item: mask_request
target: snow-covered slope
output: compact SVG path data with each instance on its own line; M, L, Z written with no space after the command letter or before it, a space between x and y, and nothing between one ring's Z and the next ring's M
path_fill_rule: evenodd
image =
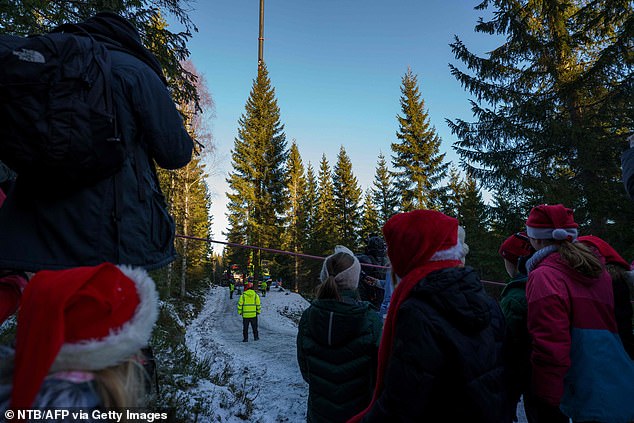
M250 330L248 343L242 343L242 319L237 313L238 294L230 301L227 288L212 287L207 295L206 303L201 313L189 327L186 336L187 347L201 359L212 362L211 380L204 380L189 390L191 407L196 403L206 410L198 415L197 422L245 422L267 423L282 422L297 423L305 421L308 386L302 379L296 360L296 346L297 324L302 312L310 304L298 294L273 288L265 297L261 297L262 313L259 319L260 341L253 341ZM521 405L518 409L519 422L526 422ZM254 405L250 410L244 400L244 395Z

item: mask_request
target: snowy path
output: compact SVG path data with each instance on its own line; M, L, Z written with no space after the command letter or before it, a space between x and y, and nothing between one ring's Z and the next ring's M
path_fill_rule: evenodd
M214 360L214 370L221 372L227 364L231 370L231 382L240 388L245 387L248 397L254 400L255 409L251 421L262 423L285 422L300 422L305 420L305 411L308 392L308 387L301 377L296 358L296 346L297 325L287 315L299 316L308 303L299 295L286 291L280 292L273 288L265 297L261 297L262 313L259 318L260 341L254 341L250 330L248 343L242 343L242 319L237 313L238 294L230 301L227 288L214 287L210 290L204 309L187 331L187 345L200 357L208 357ZM245 421L229 415L225 421Z
M261 297L262 311L259 320L260 341L253 341L250 330L248 343L242 343L242 320L236 309L239 294L230 301L227 288L213 287L207 295L206 303L200 314L187 330L186 341L189 348L200 358L207 358L213 362L212 373L216 375L225 373L229 383L247 392L247 397L253 400L254 409L250 418L246 419L238 417L244 411L240 399L225 387L216 386L212 382L198 386L196 395L213 414L213 419L198 421L273 423L281 422L292 423L304 422L308 392L308 386L301 377L296 358L297 320L308 304L300 295L286 291L280 292L273 288L265 297ZM518 408L519 423L526 422L521 404Z

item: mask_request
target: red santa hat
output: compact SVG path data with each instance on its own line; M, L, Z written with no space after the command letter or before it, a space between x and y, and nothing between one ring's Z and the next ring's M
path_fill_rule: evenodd
M133 355L147 344L158 315L158 297L154 283L145 270L106 263L93 267L82 267L57 271L42 271L35 274L24 290L18 317L11 408L30 408L48 372L66 370L98 370L119 364Z
M447 216L440 212L432 210L415 210L410 212L398 214L389 219L383 228L384 237L388 245L388 255L393 269L398 276L403 277L413 269L429 261L460 260L464 258L468 250L466 246L459 237L459 225L457 219Z
M577 238L577 232L578 224L574 222L573 211L560 204L556 205L540 205L532 209L526 223L526 232L530 238L539 239L567 240L572 241Z
M622 258L616 250L604 240L596 236L590 235L586 236L581 236L577 238L577 241L593 247L604 257L606 263L618 265L628 271L631 270L631 266L626 260Z
M529 256L535 251L531 245L528 236L525 232L518 232L507 238L501 245L499 249L499 254L505 259L517 266L519 258Z

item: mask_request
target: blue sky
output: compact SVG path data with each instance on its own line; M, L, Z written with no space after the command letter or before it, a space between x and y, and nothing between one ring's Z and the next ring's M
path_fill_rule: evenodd
M390 157L390 143L395 141L401 79L409 66L418 77L420 89L433 125L442 139L442 151L447 153L447 160L459 163L451 147L456 140L445 122L446 118L471 118L468 94L449 73L448 62L463 66L454 59L449 44L457 34L472 51L481 54L495 47L493 37L475 33L473 28L482 12L473 9L480 1L462 0L410 0L376 1L327 0L317 1L265 0L264 57L279 105L288 143L296 140L305 165L311 162L316 170L323 153L333 166L340 146L344 146L353 163L353 171L363 189L371 185L379 152ZM213 197L214 239L224 240L223 232L226 225L226 176L231 170L230 154L241 116L257 71L259 0L202 0L192 4L190 15L199 30L189 42L192 62L204 77L215 104L215 115L210 122L217 150L214 162L209 164L209 184Z

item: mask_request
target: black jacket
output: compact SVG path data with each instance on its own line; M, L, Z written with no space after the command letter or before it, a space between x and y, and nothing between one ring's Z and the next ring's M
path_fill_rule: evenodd
M164 168L175 169L186 165L191 159L193 143L183 126L183 122L160 75L139 58L121 51L111 51L113 74L113 87L117 116L122 139L126 147L127 157L122 168L117 174L94 185L60 198L42 198L20 183L19 174L14 187L0 211L0 268L15 268L30 271L45 269L57 269L96 264L106 261L154 269L169 263L176 256L173 245L174 223L167 210L165 200L159 186L153 162Z
M511 421L511 407L506 395L505 372L503 363L504 319L499 306L484 291L477 274L472 268L450 268L433 272L417 284L398 310L393 349L384 377L384 387L376 403L365 417L363 422L466 422L497 423Z

